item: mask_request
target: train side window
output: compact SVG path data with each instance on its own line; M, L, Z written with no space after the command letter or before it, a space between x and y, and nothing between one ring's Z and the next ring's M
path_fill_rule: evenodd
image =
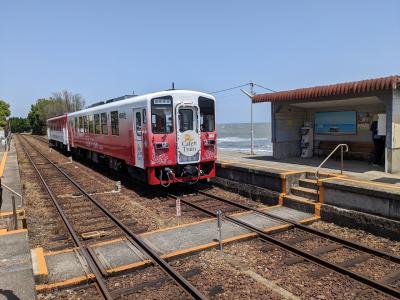
M193 130L193 110L191 109L180 109L179 112L179 131L182 132L189 130Z
M136 133L139 137L141 135L142 123L141 118L141 114L140 112L136 112L136 118L135 116L136 122Z
M83 116L84 129L84 133L88 133L88 116Z
M82 133L83 133L83 121L82 117L79 117L79 132Z
M202 132L211 132L215 130L215 107L214 100L203 97L199 97L198 102L200 110L200 127Z
M88 117L89 127L89 133L94 133L94 128L93 115L89 115Z
M78 132L78 118L76 117L74 118L75 122L75 132Z
M173 132L173 117L172 96L163 96L165 97L155 98L151 100L151 115L152 133L169 133Z
M106 134L108 134L107 119L107 114L105 113L101 113L101 128L102 134L108 135Z
M99 134L101 133L100 122L100 118L99 114L95 114L94 117L95 130L95 134Z
M147 122L147 120L146 109L143 109L142 112L143 120L143 124L146 124Z
M112 135L119 135L119 126L118 111L113 111L110 113L111 117L111 131Z

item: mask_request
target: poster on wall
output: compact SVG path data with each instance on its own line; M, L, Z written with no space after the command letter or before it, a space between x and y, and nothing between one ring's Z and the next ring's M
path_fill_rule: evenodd
M357 134L357 111L342 111L338 112L315 112L315 133L318 134L344 135L346 134L350 135L353 134Z
M357 118L358 128L360 130L365 130L365 131L369 130L370 126L370 124L372 121L372 113L366 112L358 112Z

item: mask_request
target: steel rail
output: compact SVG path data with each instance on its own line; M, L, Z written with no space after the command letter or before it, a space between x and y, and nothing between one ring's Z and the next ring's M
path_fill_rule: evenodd
M57 200L41 173L37 167L31 156L27 151L25 146L21 143L23 150L39 177L41 181L62 219L64 224L69 232L73 240L75 245L81 249L83 255L95 277L95 281L98 285L98 289L102 295L106 299L113 299L111 295L101 274L100 269L91 256L88 250L84 244L80 240L77 234L72 225L69 221L63 210Z
M195 287L180 274L176 271L162 258L140 237L134 233L125 225L111 212L97 200L91 195L78 183L48 158L39 150L34 146L24 137L27 143L52 165L62 174L67 178L89 199L108 217L121 229L124 231L127 236L128 240L132 242L136 246L148 255L155 265L159 265L167 275L168 275L180 286L190 295L195 299L208 299L200 293Z
M223 216L223 219L242 227L252 232L257 233L260 238L266 241L274 244L279 247L294 253L302 257L308 261L332 270L342 275L346 275L376 290L387 294L388 295L400 298L400 291L387 285L353 272L338 265L325 261L317 256L302 250L269 235L260 229L252 225L229 216ZM170 198L179 199L183 203L216 218L217 214L199 206L191 202L178 197L177 195L170 194Z
M371 248L361 244L358 244L354 242L328 233L302 224L298 222L283 218L251 207L238 203L232 201L227 199L201 191L193 189L196 192L201 194L215 199L232 205L249 211L253 211L260 214L270 218L288 223L294 227L312 234L323 237L336 242L343 244L347 247L353 250L358 250L389 260L396 263L400 264L400 257L391 254L377 249Z
M257 233L264 239L276 244L280 247L293 252L303 257L307 260L318 264L323 267L326 267L335 271L341 274L347 275L381 292L384 292L390 295L398 297L400 296L400 292L397 290L361 275L357 274L339 266L322 260L318 257L296 248L286 243L273 238L263 231L251 225L228 216L224 216L224 218L240 226L245 227L249 230ZM243 209L253 211L266 216L270 218L288 223L294 227L313 234L321 236L339 243L341 243L354 250L360 250L389 260L398 263L400 262L400 257L375 249L367 247L313 228L311 228L300 223L267 213L254 208L225 199L218 196L209 194L205 192L192 189L193 191L227 203ZM175 195L166 193L169 197L178 198L185 204L212 216L216 217L216 214L187 201L182 199Z

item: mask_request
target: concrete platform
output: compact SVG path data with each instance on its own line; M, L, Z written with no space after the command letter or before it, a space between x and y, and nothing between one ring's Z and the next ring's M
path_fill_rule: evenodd
M2 203L0 213L0 229L7 229L11 230L16 229L13 214L12 196L14 196L17 215L17 228L19 229L23 228L24 224L25 214L23 206L23 202L21 197L22 193L22 189L19 171L18 161L14 142L11 143L10 151L4 151L4 147L0 147L0 174L3 191L2 192Z
M260 167L278 173L293 171L306 171L315 172L315 170L326 157L301 158L296 157L281 159L275 159L271 156L256 155L252 155L239 152L229 151L219 151L218 154L219 162L232 163L238 163L245 164L251 168L255 168ZM400 174L389 174L384 172L384 168L379 166L375 167L364 161L344 160L344 171L346 176L365 180L386 182L400 186ZM340 174L340 161L331 158L320 171L325 173Z
M177 257L217 246L218 242L217 220L213 218L193 223L141 234L144 241L166 259ZM42 290L76 284L86 280L92 276L79 256L79 251L72 250L44 254L48 273L47 280L37 285L37 290ZM125 239L121 239L110 242L101 243L91 246L105 271L110 274L144 266L150 263L147 257L140 252L137 248ZM272 232L288 228L289 225L253 212L246 212L233 215L237 219L244 221L267 232ZM222 225L223 244L243 239L253 238L257 235L225 220ZM275 206L267 209L269 213L301 222L311 222L319 218L311 214L280 206Z
M0 175L2 184L10 188L16 192L20 195L22 195L22 187L20 178L18 162L17 155L15 147L14 142L11 143L10 151L6 152L0 151L0 155L2 158L0 165ZM7 212L12 211L12 204L11 197L13 194L9 189L3 187L3 192L2 196L3 202L1 209L1 212ZM15 195L17 209L23 206L22 200L20 197L14 194ZM0 147L3 151L5 148Z
M4 232L0 234L0 299L35 299L36 297L35 284L33 276L33 270L30 252L28 242L28 235L27 230L17 230L19 231Z
M251 194L255 187L265 189L257 193L266 195L271 194L270 199L279 204L296 209L321 215L322 219L340 225L366 230L372 233L399 240L400 236L395 233L400 231L400 176L384 173L381 168L374 168L365 162L345 161L345 169L343 175L340 175L339 166L340 162L333 160L327 164L328 168L321 169L321 177L317 183L314 176L316 168L322 160L318 158L306 159L296 158L281 160L276 160L271 157L255 156L234 152L221 152L217 164L217 177L214 181L218 185L246 195ZM314 195L302 200L298 193L300 181L308 180L316 186Z

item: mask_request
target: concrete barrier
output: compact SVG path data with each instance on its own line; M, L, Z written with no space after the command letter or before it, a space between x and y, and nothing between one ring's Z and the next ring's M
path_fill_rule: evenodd
M365 182L342 178L338 179L332 179L322 182L324 193L324 203L338 207L362 212L399 221L400 219L400 189L387 185L383 185L369 182Z
M276 170L271 171L267 169L263 168L251 167L246 167L240 164L232 163L226 164L218 162L217 165L217 176L223 178L230 180L248 184L268 189L274 191L278 192L282 192L282 181L281 174L285 171L279 172Z

